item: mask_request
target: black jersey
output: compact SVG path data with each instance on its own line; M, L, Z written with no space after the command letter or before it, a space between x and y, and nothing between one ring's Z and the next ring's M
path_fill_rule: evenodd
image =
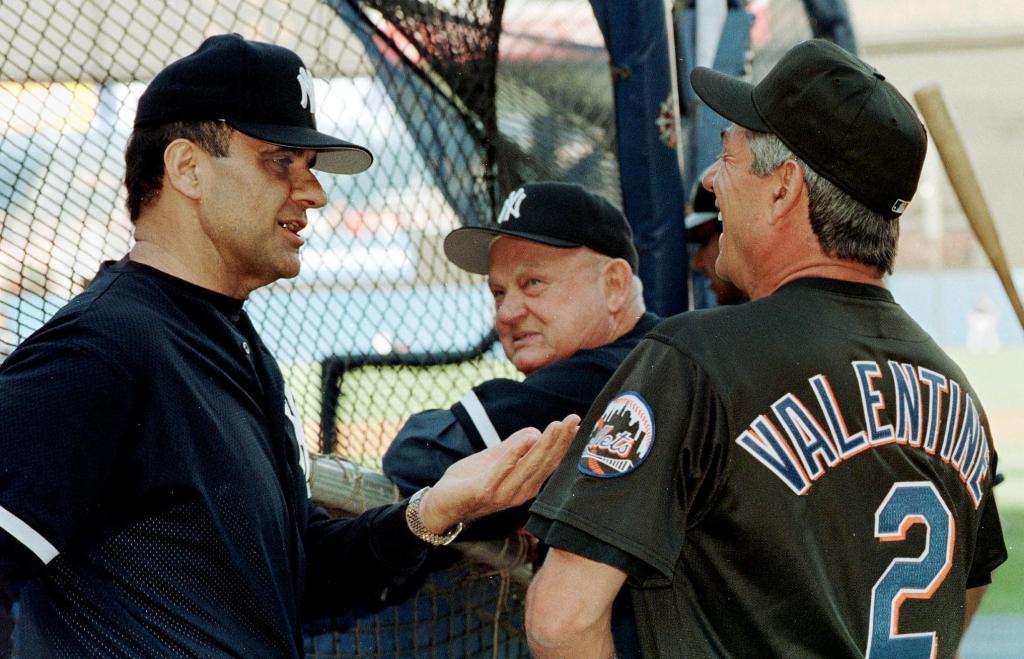
M767 298L743 305L681 315L661 323L622 366L589 413L570 453L536 501L528 528L554 546L618 567L628 574L641 639L647 656L935 656L953 656L964 628L964 589L985 584L1006 555L991 485L996 457L983 407L961 371L882 288L830 280L806 279L789 283Z
M310 504L302 466L301 430L277 365L257 335L238 301L200 288L125 259L105 266L90 286L19 347L0 369L0 582L21 587L16 649L22 656L298 656L301 644L299 621L304 594L328 595L339 601L380 592L391 575L416 567L426 547L407 530L401 505L376 510L355 520L333 520Z

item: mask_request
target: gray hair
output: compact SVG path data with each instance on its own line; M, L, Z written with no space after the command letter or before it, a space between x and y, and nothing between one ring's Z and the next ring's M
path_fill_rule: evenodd
M810 225L825 254L832 257L850 260L873 267L884 273L892 273L896 255L900 223L872 210L818 174L799 158L774 134L748 131L748 140L753 156L751 172L760 177L767 176L788 160L794 160L800 166L808 188Z

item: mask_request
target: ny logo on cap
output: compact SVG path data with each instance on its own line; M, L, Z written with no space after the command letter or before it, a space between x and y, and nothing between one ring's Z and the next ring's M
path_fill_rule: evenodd
M299 84L302 96L300 101L301 107L308 110L312 114L316 113L315 103L314 84L313 78L309 71L304 67L300 67L296 77Z
M498 223L502 224L506 222L510 219L510 215L513 215L516 219L520 219L520 208L523 201L527 197L524 189L520 188L510 194L504 203L498 218Z

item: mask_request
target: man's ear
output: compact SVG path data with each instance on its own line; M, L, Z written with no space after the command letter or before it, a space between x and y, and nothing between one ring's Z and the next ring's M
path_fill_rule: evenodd
M806 185L801 167L793 160L786 160L776 171L774 177L776 187L773 193L773 199L771 223L792 213L803 195Z
M628 263L624 259L616 258L606 262L602 272L602 277L606 301L609 312L616 313L622 310L626 305L631 294L633 273Z
M189 140L179 138L171 142L166 148L164 154L164 175L166 183L183 195L196 201L201 195L198 173L198 162L201 155L199 147Z

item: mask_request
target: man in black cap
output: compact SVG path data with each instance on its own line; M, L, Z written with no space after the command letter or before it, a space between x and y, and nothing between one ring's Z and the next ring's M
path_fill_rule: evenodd
M495 328L507 359L526 376L523 381L501 378L477 384L449 409L429 410L410 416L383 458L384 473L408 493L436 480L454 461L496 444L513 429L543 425L572 413L582 416L624 358L659 319L645 310L640 280L637 275L638 259L627 218L607 200L573 183L535 182L520 187L508 196L495 227L461 227L451 232L444 241L445 254L457 266L471 273L486 275L495 301ZM508 513L480 532L501 535L525 520L524 514Z
M722 155L703 179L716 196L723 226L717 270L752 298L750 303L679 315L651 331L616 373L588 414L567 457L536 500L527 527L553 547L528 591L527 630L535 656L611 656L610 602L627 582L645 656L953 657L982 591L1006 553L991 485L997 459L983 408L963 373L894 301L881 278L893 268L900 216L914 194L926 148L926 134L909 103L877 71L828 42L811 39L792 48L756 87L704 68L694 70L690 80L701 99L735 124L722 133Z
M325 205L325 194L310 168L347 175L365 170L373 160L366 149L316 131L312 78L297 55L284 48L227 35L208 38L196 52L161 71L142 96L126 154L128 203L137 242L125 259L104 264L91 284L12 354L0 371L0 586L17 592L20 608L15 651L22 656L300 656L300 614L305 606L373 599L421 565L429 547L450 542L466 521L530 499L563 454L578 417L568 416L541 432L525 428L495 447L452 465L438 482L396 505L374 509L355 519L333 519L309 502L301 424L278 367L242 308L247 296L262 285L297 274L307 210Z

